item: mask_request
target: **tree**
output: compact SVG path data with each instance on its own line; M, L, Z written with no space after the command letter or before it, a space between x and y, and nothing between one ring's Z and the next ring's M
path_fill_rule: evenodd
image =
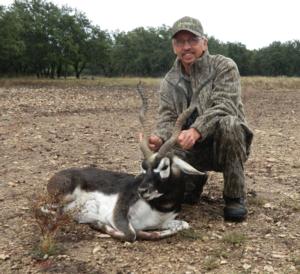
M92 75L98 74L102 74L106 76L111 76L112 74L111 54L112 46L112 40L110 36L107 32L103 31L98 27L93 27L89 40L87 42L87 55L88 67Z
M7 10L2 6L0 6L0 38L1 36L0 43L0 70L2 73L15 72L21 72L22 62L22 57L24 53L25 47L24 43L21 37L21 34L23 30L23 26L21 21L11 9Z
M240 43L228 43L226 44L227 50L227 56L231 58L236 62L239 69L241 75L248 75L250 71L249 64L250 66L250 56L249 52L246 48L246 46Z
M114 34L114 42L112 56L114 71L117 74L147 76L159 76L166 72L170 67L174 59L174 56L171 50L171 35L169 30L165 26L156 29L154 28L138 28L128 33L122 32Z
M0 74L35 74L39 77L57 77L66 76L74 72L78 79L83 71L94 75L99 74L109 76L127 75L132 76L162 76L168 71L175 59L171 46L171 32L169 27L147 28L140 27L128 32L121 32L111 33L101 30L99 26L93 26L85 14L66 6L61 8L45 0L15 0L13 4L7 8L0 5ZM283 43L279 42L274 42L267 47L257 50L250 51L242 43L224 43L213 37L209 37L208 42L210 54L221 54L232 58L238 65L241 75L257 75L276 76L280 75L295 76L300 76L300 41L296 40Z
M217 39L212 36L210 37L208 37L208 48L210 53L213 54L217 54L226 55L227 53L227 49L226 45Z
M75 10L74 14L65 13L63 16L63 23L62 28L64 32L64 37L62 43L64 50L64 55L73 67L75 74L76 78L79 78L83 70L86 66L88 59L88 42L90 35L92 31L92 27L89 21L84 14Z

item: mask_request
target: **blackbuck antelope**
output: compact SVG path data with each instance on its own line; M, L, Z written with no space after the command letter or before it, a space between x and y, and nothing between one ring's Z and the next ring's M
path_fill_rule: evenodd
M148 146L148 137L144 136L140 141L140 148L144 157L142 164L142 173L137 176L125 173L109 171L93 167L81 168L70 168L56 173L49 181L47 187L48 193L56 199L59 203L64 205L63 211L76 209L75 219L80 223L88 223L92 227L110 235L115 238L126 241L133 241L137 239L146 239L151 240L163 238L175 234L179 231L189 228L189 224L183 220L174 220L181 208L185 188L183 180L184 174L203 175L202 173L172 153L172 149L175 144L183 124L193 111L196 106L192 103L188 109L178 117L172 137L163 144L157 153L153 153ZM140 120L144 129L144 119L147 108L147 102L140 85L138 85L138 90L143 102L140 114ZM212 78L211 76L206 82L202 84L193 96L197 97L200 91Z

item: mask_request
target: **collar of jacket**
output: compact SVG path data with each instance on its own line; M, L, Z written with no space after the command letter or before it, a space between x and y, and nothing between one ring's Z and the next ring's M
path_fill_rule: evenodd
M211 65L209 61L210 59L210 55L208 50L206 50L203 55L199 58L198 58L194 64L192 64L190 78L191 82L192 80L192 85L198 84L194 82L201 75L201 79L205 79L210 76L211 70ZM183 76L182 67L180 60L177 57L173 65L173 66L169 72L166 77L167 81L172 83L173 85L177 85L180 81Z

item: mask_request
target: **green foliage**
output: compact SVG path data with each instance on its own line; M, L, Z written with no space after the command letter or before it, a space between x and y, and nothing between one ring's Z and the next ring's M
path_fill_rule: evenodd
M12 71L17 71L21 70L22 65L21 61L24 54L25 48L24 41L21 36L23 31L23 26L20 18L16 17L14 11L9 10L5 10L4 7L1 7L0 12L0 71L6 72L8 73Z
M205 258L203 266L206 271L211 271L218 268L220 265L217 258L215 257L207 256L209 257Z
M236 245L242 245L246 240L246 236L243 234L239 232L233 232L235 231L231 232L230 232L224 235L223 240L224 244L225 243Z
M171 37L169 29L165 26L156 29L154 28L145 29L141 27L127 33L122 32L114 34L114 42L112 50L112 63L114 75L124 75L147 76L159 76L166 72L170 67L174 59L171 49Z
M157 28L146 28L140 27L128 32L121 32L111 33L101 30L99 26L93 26L84 13L78 11L66 6L60 8L47 0L15 0L11 7L0 6L0 75L36 75L40 77L54 78L74 74L78 79L82 73L93 75L112 76L148 76L155 77L164 75L170 68L175 58L171 46L171 37L170 28L164 25ZM238 65L241 75L279 76L300 76L300 40L295 40L284 43L274 42L267 47L257 50L250 51L242 43L224 43L213 37L209 37L208 41L210 54L221 54L232 58Z
M196 230L190 229L186 230L180 231L179 235L186 239L191 240L198 240L203 238L203 234Z
M300 76L300 41L297 40L293 41L289 41L285 43L278 42L274 42L270 45L256 52L256 65L259 73L259 75L272 76L279 76L283 75L290 76Z

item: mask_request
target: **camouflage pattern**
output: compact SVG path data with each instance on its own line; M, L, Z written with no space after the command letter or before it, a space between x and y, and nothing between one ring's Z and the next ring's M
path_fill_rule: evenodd
M198 98L196 116L194 112L192 118L184 128L194 127L201 133L202 137L194 146L192 150L181 152L186 160L199 170L206 171L212 170L222 172L224 176L224 195L231 198L244 197L245 193L244 163L248 158L253 135L252 131L248 127L245 118L243 105L241 99L241 91L239 71L235 63L230 59L220 55L211 55L207 52L192 65L190 77L182 74L180 61L177 59L171 69L163 79L160 90L160 97L159 116L157 126L154 134L166 140L171 136L174 125L178 115L188 107L191 95L197 88L202 83L210 76L212 72L217 76L207 85L203 88Z
M204 36L203 28L199 20L189 17L185 16L187 17L184 17L175 22L171 30L172 32L172 37L174 37L177 32L185 30L190 32L200 37Z

